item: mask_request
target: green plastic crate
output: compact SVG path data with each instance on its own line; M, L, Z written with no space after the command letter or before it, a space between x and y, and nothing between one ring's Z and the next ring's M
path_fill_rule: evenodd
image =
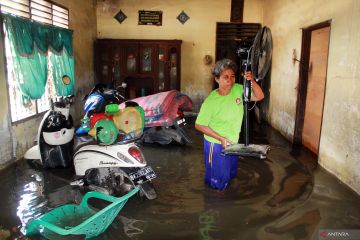
M113 221L130 197L131 197L139 191L138 186L122 197L115 197L98 192L89 192L85 194L80 204L81 205L71 204L64 205L54 209L29 223L26 228L26 235L33 235L39 233L45 237L51 239L51 235L57 234L60 235L85 235L86 238L96 237L105 231ZM88 202L89 198L95 198L104 200L112 203L99 211L95 211L94 209L89 207Z

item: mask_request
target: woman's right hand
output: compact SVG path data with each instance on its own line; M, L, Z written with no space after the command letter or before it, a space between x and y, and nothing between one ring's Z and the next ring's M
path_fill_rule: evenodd
M229 145L234 143L228 139L224 137L222 137L220 141L221 141L221 144L223 148L224 149Z
M225 149L228 145L233 144L233 142L226 138L220 135L211 129L210 127L198 124L195 124L195 128L199 131L206 135L214 138L220 141L223 148Z

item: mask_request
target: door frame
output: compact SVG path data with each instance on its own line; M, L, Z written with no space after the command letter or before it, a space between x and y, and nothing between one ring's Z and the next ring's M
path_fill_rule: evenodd
M304 122L306 102L307 91L308 81L308 76L310 55L311 39L311 35L312 31L327 27L331 27L331 19L326 21L322 22L302 29L302 34L301 55L299 69L299 78L296 108L294 132L293 145L302 145L302 135ZM321 132L320 135L321 138Z

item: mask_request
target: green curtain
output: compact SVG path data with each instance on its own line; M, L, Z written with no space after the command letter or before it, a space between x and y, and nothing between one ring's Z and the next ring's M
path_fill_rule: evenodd
M14 77L17 87L21 92L23 96L22 97L24 103L28 102L29 99L39 99L44 94L47 76L47 64L46 55L42 54L35 48L34 48L31 40L30 21L26 22L22 22L15 28L10 17L6 19L5 26L5 30L8 37L11 56L11 60L14 70ZM20 47L22 51L18 51ZM21 32L21 38L19 36Z
M51 59L53 66L53 78L55 82L56 92L60 95L63 91L62 84L58 84L59 78L61 74L70 76L71 84L66 86L66 93L73 94L74 78L74 66L72 42L72 36L73 32L70 30L43 24L23 18L4 14L3 18L5 21L5 30L8 37L12 58L12 62L14 66L15 78L16 83L23 95L23 99L39 99L44 94L47 77L47 58L48 50L51 49L53 55L57 55Z

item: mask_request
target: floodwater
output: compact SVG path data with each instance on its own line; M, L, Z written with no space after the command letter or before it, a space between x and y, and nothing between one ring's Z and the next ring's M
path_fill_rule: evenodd
M218 191L210 189L203 184L204 171L202 149L202 135L194 130L193 124L189 124L188 130L195 143L185 147L173 145L169 146L147 145L142 147L148 163L158 173L154 182L158 195L156 200L146 200L135 197L131 198L106 232L94 239L173 240L179 239L194 240L238 240L242 239L257 240L319 239L319 229L360 229L360 197L317 165L316 157L305 149L294 149L289 142L271 128L265 125L255 129L250 142L269 144L271 149L266 160L251 158L240 159L238 174L226 191ZM73 175L71 169L40 170L29 165L27 161L21 160L0 172L0 239L29 239L22 235L23 226L31 219L65 203L78 203L82 197L83 192L69 184ZM30 239L44 239L39 235ZM67 236L59 239L72 239Z

